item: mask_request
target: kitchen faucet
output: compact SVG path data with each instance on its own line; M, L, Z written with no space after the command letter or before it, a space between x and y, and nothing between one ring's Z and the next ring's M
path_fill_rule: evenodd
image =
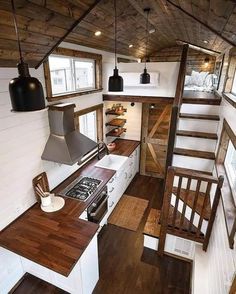
M98 150L98 160L102 159L101 158L101 151L105 149L107 155L109 155L109 151L107 146L105 142L100 142L97 144ZM100 145L102 147L100 150Z

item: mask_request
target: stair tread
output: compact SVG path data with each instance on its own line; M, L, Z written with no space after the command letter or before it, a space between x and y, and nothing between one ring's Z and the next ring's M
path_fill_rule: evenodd
M201 192L199 192L198 198L196 206L196 211L200 216L203 205L203 204L205 197L207 197L206 202L206 206L203 212L203 217L205 220L209 220L211 212L210 197L205 195L205 193ZM187 200L186 202L188 206L192 208L193 206L193 202L195 194L195 191L191 190L187 191L186 189L181 189L180 193L180 197L184 202L186 198ZM173 192L176 196L177 194L177 187L173 187L172 193ZM186 195L187 194L189 195Z
M174 207L171 205L169 209L168 222L168 230L169 232L174 234L181 231L182 236L183 235L185 234L188 239L190 235L193 239L196 237L197 233L197 229L192 223L192 225L189 230L190 222L186 217L183 218L183 222L182 227L181 224L181 220L182 214L178 211L177 211L175 220L174 227L172 226L172 222L174 211ZM201 232L200 231L199 239L203 239L204 238L204 234ZM179 228L181 227L181 229Z
M180 113L180 117L182 118L197 119L210 120L214 120L219 121L220 119L221 118L217 115L207 114L196 114L184 113Z
M174 154L178 155L194 157L206 159L215 160L215 153L213 152L204 151L188 149L182 148L176 148L178 147L174 148Z
M159 223L161 211L153 208L151 208L144 228L143 234L158 238L159 238L160 234L160 229L161 225Z
M208 139L217 140L218 138L217 134L213 133L202 132L192 131L181 130L177 130L177 133L175 133L179 136L185 136L190 137L203 138Z
M220 105L221 101L221 98L217 96L213 93L204 92L198 91L185 90L183 94L183 98L182 101L183 103L196 104L201 104L216 105Z
M180 118L196 119L211 120L219 121L220 119L221 118L217 115L205 114L196 114L184 113L180 113Z

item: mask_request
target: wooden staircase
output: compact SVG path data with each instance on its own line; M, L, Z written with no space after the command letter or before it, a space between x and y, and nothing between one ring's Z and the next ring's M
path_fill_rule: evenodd
M173 235L203 244L203 250L207 250L208 245L220 197L220 192L223 182L223 177L217 178L192 170L173 167L169 167L166 180L165 191L162 210L151 209L143 232L145 235L159 239L158 252L163 255L165 245L166 235L169 234Z

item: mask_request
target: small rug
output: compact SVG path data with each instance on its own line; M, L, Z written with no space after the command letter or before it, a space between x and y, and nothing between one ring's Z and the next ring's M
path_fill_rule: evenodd
M121 198L116 207L108 219L108 223L111 224L127 229L134 231L137 231L138 228L143 216L145 211L148 206L149 201L124 194Z

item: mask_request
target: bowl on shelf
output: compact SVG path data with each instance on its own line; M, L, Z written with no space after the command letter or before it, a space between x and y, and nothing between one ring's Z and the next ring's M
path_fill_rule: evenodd
M107 143L107 147L109 151L110 152L114 151L116 147L116 144L114 143L109 143L108 145Z

